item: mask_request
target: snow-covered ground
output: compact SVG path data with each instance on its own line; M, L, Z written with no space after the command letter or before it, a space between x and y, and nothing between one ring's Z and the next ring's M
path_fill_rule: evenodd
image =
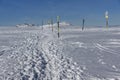
M70 57L81 66L83 66L85 72L87 72L92 75L101 78L109 79L118 80L116 79L120 80L120 28L113 28L115 27L109 28L88 28L83 31L77 27L72 29L70 28L72 27L68 28L61 29L61 39L64 45L63 51L65 51L65 54L69 57Z
M120 32L120 28L107 28L109 29L103 28L90 28L86 29L83 31L78 27L70 26L69 28L68 26L60 29L61 33L60 34L60 38L58 39L56 30L55 28L53 33L51 27L44 27L44 29L40 28L42 27L22 28L10 27L0 28L0 80L120 80L120 49L119 51L120 45L120 38L119 40Z

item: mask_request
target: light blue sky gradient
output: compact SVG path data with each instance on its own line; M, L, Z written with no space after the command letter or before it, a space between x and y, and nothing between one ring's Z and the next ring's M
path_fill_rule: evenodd
M46 21L51 18L53 18L55 22L57 14L58 15L61 16L61 21L64 21L69 22L75 25L81 25L82 23L82 19L85 18L86 24L86 25L90 26L94 25L93 26L105 25L105 21L104 14L107 9L109 12L109 24L112 25L119 25L120 23L120 0L0 0L0 25L13 25L25 23L25 22L30 23L41 24L42 19L43 20Z

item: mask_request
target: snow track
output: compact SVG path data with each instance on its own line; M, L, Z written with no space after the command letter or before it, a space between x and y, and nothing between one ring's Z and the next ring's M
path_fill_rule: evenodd
M60 47L58 47L62 42L55 37L53 33L46 29L45 28L44 34L42 31L36 30L36 32L29 32L28 30L28 34L26 31L26 35L21 35L25 37L24 38L22 41L18 42L18 44L12 45L9 49L5 50L2 50L0 53L0 80L93 80L93 78L97 80L99 79L90 76L84 73L84 71L75 63L71 60L72 59L67 58L61 54L62 52L62 46ZM22 33L24 33L23 31Z
M120 56L120 54L117 52L113 50L101 45L97 43L95 43L94 46L103 51L108 52L112 54L114 54Z

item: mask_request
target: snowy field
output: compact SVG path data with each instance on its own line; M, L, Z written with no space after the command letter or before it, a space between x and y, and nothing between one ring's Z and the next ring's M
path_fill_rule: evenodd
M53 32L52 33L51 28L47 27L45 27L42 31L42 28L21 28L9 27L0 28L0 80L120 80L120 32L120 28L88 28L83 31L78 27L71 26L73 27L64 27L60 29L61 33L60 32L60 37L58 40L56 33L57 29Z
M81 29L77 28L69 29L71 28L65 28L60 31L62 31L61 36L62 41L65 45L63 49L63 50L68 57L70 57L81 66L83 66L84 71L87 72L92 75L101 78L105 78L112 79L116 78L115 80L117 79L120 80L120 28L88 28L83 31Z

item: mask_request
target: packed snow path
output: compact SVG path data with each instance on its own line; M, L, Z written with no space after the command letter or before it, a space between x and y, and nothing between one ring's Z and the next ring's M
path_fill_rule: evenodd
M16 29L12 28L14 29L6 29L8 30L1 29L1 34L0 32L1 37L0 39L1 41L5 41L7 42L2 43L0 47L1 47L0 54L0 80L92 80L94 79L99 80L96 78L92 77L84 72L83 69L78 66L76 62L75 64L71 59L67 58L61 54L62 52L62 48L63 46L61 41L57 39L57 38L53 32L49 31L49 28L44 29L44 31L40 30L42 29L37 28L33 30L34 29Z

